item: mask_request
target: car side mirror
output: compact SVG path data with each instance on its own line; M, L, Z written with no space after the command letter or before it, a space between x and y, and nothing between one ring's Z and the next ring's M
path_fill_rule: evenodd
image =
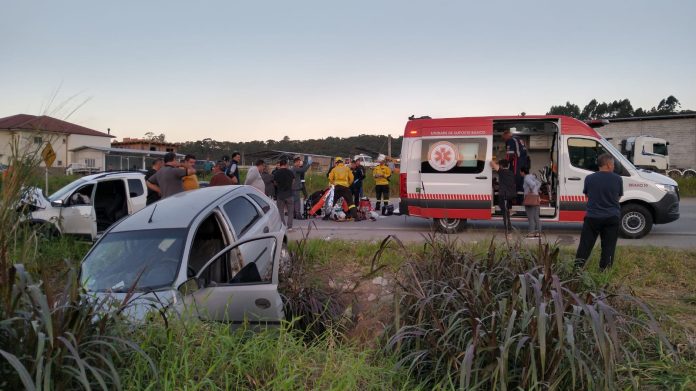
M199 279L195 277L191 277L182 283L177 289L181 293L185 296L191 294L195 292L203 287L203 283L202 278Z
M55 201L51 201L51 205L54 207L62 207L63 205L63 200L53 200Z

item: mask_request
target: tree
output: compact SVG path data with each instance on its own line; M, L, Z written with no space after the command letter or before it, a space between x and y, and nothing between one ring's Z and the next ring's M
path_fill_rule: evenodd
M661 100L657 107L657 113L662 114L670 114L677 113L677 108L681 107L679 100L672 95L666 98Z
M580 110L578 106L567 101L564 106L552 106L547 114L550 115L560 115L569 116L577 119L580 115Z

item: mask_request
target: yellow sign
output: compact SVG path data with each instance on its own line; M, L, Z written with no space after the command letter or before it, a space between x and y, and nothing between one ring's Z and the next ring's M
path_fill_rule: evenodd
M53 149L50 143L47 143L46 147L43 149L41 154L46 167L51 167L53 164L56 158L56 154Z

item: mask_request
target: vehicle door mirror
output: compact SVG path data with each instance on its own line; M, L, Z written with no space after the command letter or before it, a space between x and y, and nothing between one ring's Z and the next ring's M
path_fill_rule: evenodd
M51 201L51 206L56 207L62 207L63 205L63 200L53 200L55 201Z
M177 289L181 294L185 296L193 293L203 287L203 281L199 278L191 277L179 285Z

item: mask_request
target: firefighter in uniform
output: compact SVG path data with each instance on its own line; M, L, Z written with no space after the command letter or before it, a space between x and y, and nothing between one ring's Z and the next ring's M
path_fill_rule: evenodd
M330 172L328 178L330 184L334 185L334 203L340 198L342 197L348 205L349 209L348 216L353 219L357 217L357 212L350 187L354 181L354 177L350 168L344 165L342 157L335 157L335 166Z
M373 168L373 174L375 182L376 204L376 210L379 212L382 198L384 201L384 206L387 206L389 202L389 195L390 191L389 186L389 179L391 175L391 171L389 167L385 164L384 158L380 158L379 165Z

